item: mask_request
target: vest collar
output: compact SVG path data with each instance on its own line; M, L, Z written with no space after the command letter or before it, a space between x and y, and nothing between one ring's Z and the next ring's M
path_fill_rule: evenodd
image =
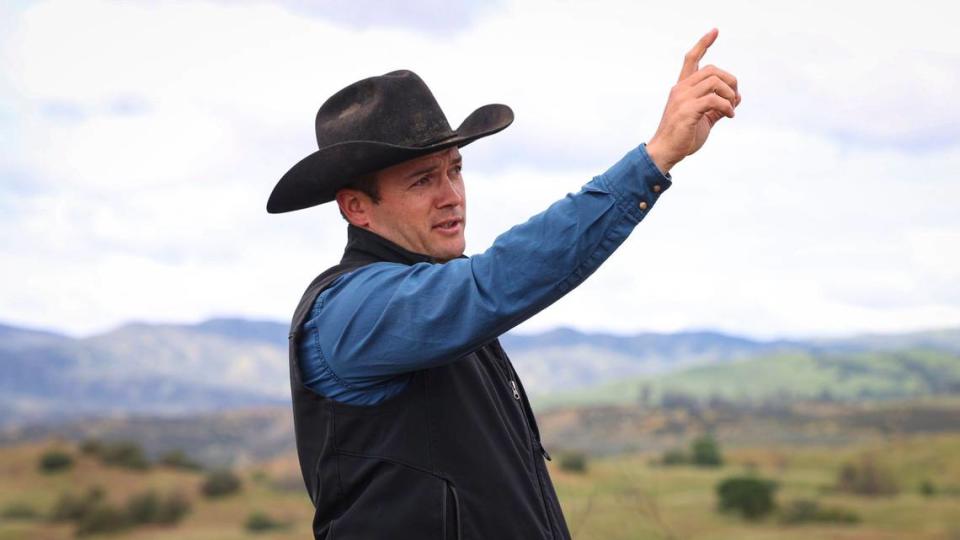
M434 259L428 256L409 251L387 239L372 232L355 226L351 224L348 228L348 238L341 264L368 264L374 262L393 262L411 265L422 262L435 263Z

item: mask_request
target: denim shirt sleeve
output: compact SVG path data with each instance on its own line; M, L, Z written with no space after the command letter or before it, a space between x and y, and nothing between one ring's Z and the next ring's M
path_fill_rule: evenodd
M365 404L378 395L393 394L402 389L410 372L447 363L490 341L544 309L584 281L618 248L671 183L671 177L660 172L641 144L603 174L592 179L577 193L568 195L534 217L500 235L489 249L478 255L441 264L420 263L411 266L386 262L367 265L339 278L317 298L300 345L305 384L332 399Z

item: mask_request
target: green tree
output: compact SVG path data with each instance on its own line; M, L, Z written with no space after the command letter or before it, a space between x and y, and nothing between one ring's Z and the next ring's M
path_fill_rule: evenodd
M58 473L69 469L73 466L74 461L70 454L60 450L48 450L41 455L38 465L39 470L45 473Z
M155 522L158 514L161 502L159 496L155 491L152 490L140 493L131 496L127 501L126 508L126 512L131 522L135 524L145 524Z
M691 445L691 457L692 463L699 466L714 467L722 465L723 461L718 442L710 435L705 435L694 440Z
M182 520L190 511L192 506L188 498L182 492L175 491L168 494L163 500L154 521L160 524L175 524Z
M107 504L98 504L82 515L77 524L76 535L80 537L100 533L109 533L121 531L130 527L131 523L126 513L120 509Z
M135 442L129 441L118 441L102 445L99 451L100 461L106 465L126 468L136 470L144 470L149 467L149 463L141 446Z
M86 439L79 444L79 448L80 452L86 455L95 456L99 455L103 448L103 443L97 439Z
M61 495L54 505L50 513L50 520L55 522L70 521L78 521L94 507L100 504L105 499L105 491L99 487L92 487L83 495L77 495L68 492Z
M191 505L184 495L178 492L173 492L162 498L154 489L131 496L127 501L126 512L132 524L173 524L178 522L189 512Z
M241 489L241 480L237 475L228 470L217 470L208 474L201 488L202 493L208 497L213 498L228 496L237 492Z
M283 521L276 519L261 511L257 511L249 515L244 527L249 531L255 533L267 532L286 528L290 525Z
M895 495L899 489L892 475L889 471L874 460L872 456L862 455L857 461L844 464L838 474L837 483L837 490L861 495L874 496Z
M563 471L578 473L582 473L586 472L587 466L587 456L582 452L565 452L560 455L559 466Z
M160 456L157 462L162 465L174 468L185 470L197 471L202 469L202 466L197 462L193 460L182 450L173 450Z
M745 518L751 520L757 520L769 514L775 507L774 495L777 487L776 482L749 476L744 477L731 477L720 482L716 488L719 510L723 512L738 512Z

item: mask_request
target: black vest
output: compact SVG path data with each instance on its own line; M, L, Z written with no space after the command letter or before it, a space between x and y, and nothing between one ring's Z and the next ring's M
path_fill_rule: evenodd
M428 539L451 540L566 539L570 537L543 458L549 457L541 445L537 425L518 377L497 339L448 364L411 373L408 385L400 394L374 406L345 405L323 397L305 387L300 376L297 341L317 295L339 275L377 260L411 264L433 260L407 251L377 235L351 226L343 260L317 277L305 291L293 319L290 337L290 367L296 439L303 477L316 510L313 524L314 538L328 540Z

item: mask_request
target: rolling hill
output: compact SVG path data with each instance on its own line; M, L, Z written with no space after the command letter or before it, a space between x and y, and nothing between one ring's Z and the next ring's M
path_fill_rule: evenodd
M622 403L638 399L644 391L649 398L664 395L667 391L688 393L696 396L755 397L784 394L800 397L899 397L955 392L960 351L960 329L893 335L860 336L837 340L789 341L759 341L712 332L646 333L622 336L559 329L535 335L507 334L502 340L536 405L572 403ZM0 325L0 428L41 422L60 422L74 418L126 415L174 415L289 403L286 323L237 319L215 319L192 325L132 323L105 333L78 339L53 333Z
M537 403L541 407L593 404L660 403L669 399L720 400L753 403L768 401L795 401L799 400L842 401L901 399L941 395L960 394L960 354L925 347L894 351L872 351L840 352L836 349L784 353L769 355L718 365L703 365L679 371L633 378L577 391L544 396Z

